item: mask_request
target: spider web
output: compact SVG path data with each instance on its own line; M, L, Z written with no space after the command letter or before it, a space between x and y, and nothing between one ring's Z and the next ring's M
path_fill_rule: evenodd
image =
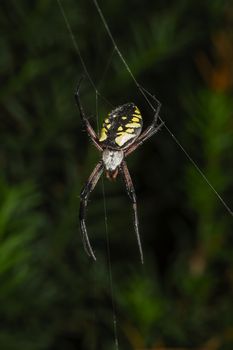
M104 71L98 85L99 85L104 81L105 75L109 67L114 53L116 52L136 86L151 109L155 113L157 108L160 103L156 97L149 91L138 82L135 76L129 66L125 58L119 48L109 27L105 17L99 5L97 0L92 0L98 12L107 34L112 42L113 47L112 52L108 61L105 66ZM159 115L159 120L164 123L164 127L169 134L177 145L185 155L188 159L190 163L194 166L196 170L203 179L207 184L231 216L233 216L233 212L227 203L207 177L197 163L185 148L160 116ZM83 58L76 39L64 10L61 0L56 0L59 6L65 21L68 30L74 46L80 59L82 65L85 73L93 88L97 97L99 97L103 100L108 104L112 106L112 105L100 92L90 75ZM156 108L150 99L151 99L157 104ZM97 126L99 130L99 122L97 117Z
M110 66L115 53L118 55L128 73L131 77L136 87L144 99L151 109L154 114L160 104L160 103L156 97L149 91L139 83L129 66L124 56L119 48L109 27L107 21L97 0L92 0L100 17L102 23L105 29L107 35L112 43L112 51L107 62L106 62L104 70L97 86L94 82L88 70L82 55L77 41L75 37L66 14L61 0L57 0L61 12L74 47L78 55L85 74L93 88L95 92L96 118L98 133L100 128L99 123L98 110L99 112L98 103L99 97L109 105L113 106L99 90L99 86L104 82L107 72ZM229 214L233 217L233 212L232 210L199 166L189 153L160 116L157 118L164 123L163 129L164 127L175 143L181 150L199 174L210 188ZM102 176L102 187L104 207L104 214L107 249L108 266L109 274L109 279L112 303L113 321L115 344L115 349L119 350L119 343L117 331L117 325L116 310L114 300L114 290L112 274L111 257L109 239L108 229L107 212L104 181Z

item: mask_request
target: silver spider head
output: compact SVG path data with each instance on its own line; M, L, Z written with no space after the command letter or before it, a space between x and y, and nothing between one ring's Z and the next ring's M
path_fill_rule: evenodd
M117 177L118 172L118 168L122 162L124 157L124 153L122 150L118 150L104 149L103 153L102 154L102 159L106 170L106 174L108 179L113 180Z

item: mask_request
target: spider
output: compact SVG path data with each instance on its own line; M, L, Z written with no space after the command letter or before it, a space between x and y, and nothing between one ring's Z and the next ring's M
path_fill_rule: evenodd
M137 106L133 103L126 103L112 110L104 121L99 138L90 124L86 116L80 100L80 88L83 77L81 78L75 93L75 100L80 113L81 119L86 131L95 147L102 153L102 159L98 162L82 190L80 196L80 206L79 213L80 227L82 235L84 247L88 255L96 260L87 232L85 220L87 204L89 196L95 187L103 172L105 171L106 177L110 180L115 180L119 173L120 173L124 181L128 195L132 203L134 226L142 264L143 262L143 255L139 232L139 225L137 211L137 205L136 196L133 184L125 159L128 156L161 128L164 123L157 124L161 105L160 102L153 118L152 124L141 133L143 124L142 116Z

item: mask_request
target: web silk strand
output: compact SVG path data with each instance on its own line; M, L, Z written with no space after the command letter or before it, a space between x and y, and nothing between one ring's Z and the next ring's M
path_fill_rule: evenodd
M111 256L110 249L109 234L108 227L107 214L106 197L105 192L104 181L103 177L101 178L102 186L103 202L104 206L104 210L105 230L106 239L107 253L108 268L109 276L109 280L111 297L112 309L113 323L113 327L115 343L115 350L119 350L119 343L118 339L117 326L116 309L114 299L114 293L113 282L112 271ZM99 133L99 121L98 114L99 116L98 109L98 95L96 91L96 112L97 128Z
M119 344L117 330L117 325L116 310L114 300L114 292L113 285L112 270L110 250L109 237L108 231L107 216L106 202L105 193L104 183L102 177L102 187L104 207L105 229L106 234L107 248L107 258L108 262L109 278L111 297L112 304L113 322L114 340L115 350L119 350ZM57 0L59 7L63 17L74 47L76 50L83 68L86 75L95 91L96 116L97 128L99 134L99 130L98 105L98 95L106 102L112 106L112 105L106 98L101 95L96 86L89 73L83 58L76 39L74 35L69 22L62 4L60 0ZM115 50L113 50L106 66L101 80L101 82L109 66Z
M159 106L160 102L148 91L140 85L129 66L119 48L118 47L106 20L100 7L97 0L92 0L99 14L103 24L109 37L112 42L113 46L129 74L141 93L148 104L155 113L156 109L152 104L148 98L146 93L155 100ZM177 138L164 122L159 115L159 120L164 123L165 128L174 141L179 147L198 172L214 193L231 216L233 216L233 212L222 197L210 182L202 170L185 149Z

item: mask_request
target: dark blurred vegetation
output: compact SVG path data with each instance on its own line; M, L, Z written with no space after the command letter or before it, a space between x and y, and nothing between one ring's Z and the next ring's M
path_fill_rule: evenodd
M33 350L114 349L113 316L106 243L103 194L101 180L91 197L87 221L88 229L98 260L94 264L84 253L79 232L77 215L80 189L99 158L82 128L74 99L74 91L83 69L56 1L52 0L19 1L3 0L1 4L0 68L1 78L0 105L0 168L0 350ZM113 284L113 295L116 311L120 349L161 349L174 348L208 350L233 349L233 260L232 217L164 128L131 157L128 163L136 187L139 209L140 227L145 257L145 266L141 266L133 228L130 204L122 182L108 183L104 179ZM100 3L118 44L137 79L163 103L161 116L189 154L193 157L215 188L230 206L232 202L233 58L233 2L224 0L118 1L101 1ZM130 101L136 102L144 116L145 125L149 124L153 115L113 48L92 1L80 0L63 0L64 9L88 69L103 96L114 106ZM83 102L92 123L96 128L95 110L95 92L87 79L82 88ZM98 112L100 121L111 108L103 99L98 98Z

